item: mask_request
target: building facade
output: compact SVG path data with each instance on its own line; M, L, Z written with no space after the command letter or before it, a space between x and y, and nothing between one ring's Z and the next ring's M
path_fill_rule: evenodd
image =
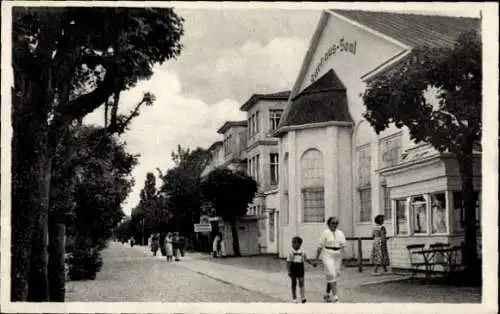
M225 140L212 144L214 158L204 174L218 166L244 170L259 183L259 190L245 217L240 222L240 239L247 255L262 253L276 253L282 258L290 250L292 237L298 235L304 239L303 247L309 256L314 256L326 219L331 216L339 217L341 230L349 237L371 237L375 215L384 214L389 238L389 251L393 268L407 268L409 263L406 246L413 243L425 244L444 242L454 245L463 242L464 215L460 193L461 183L457 162L450 154L436 152L430 145L411 142L408 129L391 126L377 135L363 116L365 108L361 97L369 81L388 71L396 71L414 47L426 45L430 47L452 47L460 32L480 27L480 19L360 11L326 10L322 14L292 91L265 95L255 94L239 108L247 113L247 121L227 122L218 130ZM481 155L478 149L474 159L474 188L476 192L478 224L480 220L481 186ZM370 257L371 241L363 241L363 257ZM347 254L354 257L356 251L355 242L348 240Z
M244 155L247 162L247 171L248 175L254 178L258 184L258 192L252 204L249 205L249 213L253 214L259 217L259 230L258 235L259 253L267 253L276 254L278 247L279 201L278 193L279 175L279 156L278 139L273 136L278 127L283 111L291 92L286 91L272 94L255 94L239 108L247 113L247 143Z
M278 130L274 135L279 138L279 152L281 168L279 190L280 240L278 250L281 257L290 249L292 236L299 235L304 239L304 248L310 256L314 255L322 231L326 228L325 220L332 215L340 219L340 228L349 237L370 237L374 226L373 218L380 213L386 216L385 225L390 237L389 248L393 267L407 268L409 262L406 245L414 243L428 244L438 242L457 244L463 241L463 214L460 209L460 180L457 163L450 155L438 153L428 145L417 145L411 141L407 129L392 127L377 135L363 117L364 107L361 96L370 80L386 71L394 70L413 48L424 44L431 47L451 47L462 30L479 29L480 19L355 11L329 10L323 12L284 112ZM480 152L474 160L475 173L474 184L479 204L481 187ZM371 243L367 241L363 247L364 256L369 257ZM348 254L354 254L354 243L349 240Z

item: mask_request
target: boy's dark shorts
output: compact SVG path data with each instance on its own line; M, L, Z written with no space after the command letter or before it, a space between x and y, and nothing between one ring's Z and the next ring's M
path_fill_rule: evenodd
M292 262L290 266L290 268L291 276L294 278L303 278L304 276L304 263L294 263Z

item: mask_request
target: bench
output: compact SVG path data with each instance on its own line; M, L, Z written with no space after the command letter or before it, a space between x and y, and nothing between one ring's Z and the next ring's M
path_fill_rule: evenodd
M450 247L450 244L440 243L435 243L430 245L429 244L429 249L424 249L425 245L421 244L411 245L407 246L410 256L410 263L414 270L413 275L415 275L419 267L423 267L425 271L425 277L430 278L432 273L435 272L435 266L441 266L445 274L448 274L454 271L462 265L457 260L458 255L462 250L462 246L456 246ZM422 255L423 261L415 262L412 257L416 255Z

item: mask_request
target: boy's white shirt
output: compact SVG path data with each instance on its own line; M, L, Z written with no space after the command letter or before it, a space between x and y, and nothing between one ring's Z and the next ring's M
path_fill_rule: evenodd
M302 248L296 250L292 248L290 254L288 255L287 262L300 263L304 263L307 259L306 253L304 252ZM296 255L296 254L300 254L301 255Z

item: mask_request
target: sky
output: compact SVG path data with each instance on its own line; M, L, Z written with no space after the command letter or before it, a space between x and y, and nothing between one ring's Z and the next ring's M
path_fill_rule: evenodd
M134 154L140 154L139 163L134 170L135 185L122 209L128 216L139 201L139 194L148 172L156 173L157 166L164 172L174 166L170 156L179 143L182 147L208 147L215 141L222 139L216 131L227 120L246 120L245 113L238 108L255 93L272 93L291 89L320 16L321 10L239 9L192 9L182 8L174 11L185 19L182 42L184 47L180 56L154 68L154 74L149 80L140 82L137 86L121 95L120 112L126 113L139 101L144 92L151 92L157 97L153 107L144 107L131 124L130 129L122 138L127 144L128 151ZM437 6L432 9L439 14L479 17L479 10L445 10ZM103 114L100 109L85 118L85 122L102 124Z

